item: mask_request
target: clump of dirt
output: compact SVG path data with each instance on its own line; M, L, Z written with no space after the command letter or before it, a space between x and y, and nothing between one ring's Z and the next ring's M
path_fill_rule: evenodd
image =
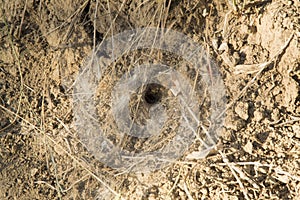
M109 2L100 0L64 1L17 1L2 1L0 16L0 199L209 199L298 199L300 191L300 62L300 11L300 3L296 0L282 1L278 0L228 1L207 0L203 1L142 1L138 0ZM85 142L81 140L74 124L72 91L76 75L80 72L80 68L92 51L103 39L129 29L147 26L174 29L187 35L204 47L212 58L216 59L226 87L227 99L226 117L217 147L204 158L187 159L186 154L169 166L148 174L140 173L121 172L108 167L99 161L89 152ZM100 99L107 99L98 108L99 120L107 118L111 108L109 103L113 82L120 78L123 72L127 72L132 60L125 57L114 67L119 65L128 67L118 69L120 74L108 70L98 89ZM125 147L134 151L143 151L144 141L134 142L129 138ZM193 80L194 75L185 64L178 68ZM200 150L200 142L195 140L189 152ZM130 59L150 56L146 54L133 54ZM171 65L179 62L173 59L165 59ZM207 109L210 101L204 102L203 107ZM147 112L140 119L141 124L147 116ZM176 120L169 123L176 128ZM196 87L202 88L200 81ZM168 96L168 91L164 91L164 95ZM111 138L117 142L120 138ZM209 127L209 120L204 126Z

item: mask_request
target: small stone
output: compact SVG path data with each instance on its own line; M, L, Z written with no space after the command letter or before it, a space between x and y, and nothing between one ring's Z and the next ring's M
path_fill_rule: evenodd
M243 147L244 151L250 154L252 154L253 148L252 142L250 141L248 141L246 145Z
M238 102L235 108L235 112L239 115L238 116L244 120L247 120L249 117L248 112L249 106L248 104L243 102L239 102L239 104Z
M262 120L263 118L263 113L261 111L257 110L255 110L254 113L254 120L258 122Z
M278 121L280 118L280 112L276 107L271 114L271 117L274 122Z
M234 60L235 62L234 61L235 65L240 62L240 57L239 53L235 52L234 51L233 55Z
M35 175L38 171L38 169L34 168L32 170L31 168L31 173L30 173L32 177L35 176Z
M204 17L208 16L209 14L206 9L204 9L202 15Z
M295 137L300 138L300 126L298 125L293 125L292 127L294 134L295 132Z
M228 52L229 50L229 48L227 43L225 43L227 42L223 43L220 45L218 50L221 52L225 52L223 51Z

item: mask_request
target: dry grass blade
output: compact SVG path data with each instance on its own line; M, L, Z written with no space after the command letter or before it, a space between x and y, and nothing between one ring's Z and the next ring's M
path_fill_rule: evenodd
M0 108L13 115L17 118L23 119L22 120L23 122L28 124L30 125L41 134L45 136L43 137L46 137L48 141L50 141L53 147L55 147L55 149L60 150L70 157L70 158L80 166L86 171L87 171L89 175L90 175L106 187L111 192L117 197L120 199L123 199L121 195L122 194L120 194L114 190L106 183L94 173L85 166L80 160L75 157L65 149L52 138L45 133L45 132L17 114L13 112L1 105L0 104ZM60 153L62 152L57 152Z
M222 151L218 150L219 153L222 157L223 161L226 165L227 166L228 166L232 173L239 185L245 198L245 199L250 200L247 189L245 188L238 175L236 172L237 172L237 168L234 166L230 165L229 161L225 154Z
M258 71L254 76L246 85L227 106L227 108L218 116L220 117L224 115L228 109L232 107L242 96L255 81L261 74L267 66L268 66L274 62L283 54L285 50L289 45L294 36L294 33L292 33L288 40L286 42L281 49L277 52L273 58L272 58L267 62L260 64L257 66L255 67L258 67ZM235 73L240 73L242 67L238 67L238 72ZM256 65L251 65L251 68L254 68L252 67Z
M7 19L5 17L4 12L2 9L4 8L1 9L2 13L3 18L4 16L4 21L7 34L9 37L9 45L12 50L14 56L17 63L19 77L20 79L19 97L19 98L17 106L17 110L16 113L19 114L21 107L21 102L24 95L23 93L24 85L23 75L22 73L20 57L19 53L16 49L15 44L14 46L12 35L11 35L9 30L8 29L9 25L8 27ZM0 132L1 132L7 129L13 125L17 119L17 117L15 114L14 118L11 123L7 126L1 129L0 128ZM1 107L3 107L2 105Z
M64 21L61 25L51 30L44 35L46 36L68 25L69 23L69 25L68 29L63 37L63 39L59 42L65 42L69 39L74 28L74 26L79 19L83 11L90 1L91 0L86 0L69 18L65 20Z
M269 61L259 64L240 65L236 65L235 68L234 74L238 74L245 73L249 74L257 72L260 73L268 66L274 62L282 55L285 50L289 45L294 36L294 33L292 33L288 40L285 43L281 48Z

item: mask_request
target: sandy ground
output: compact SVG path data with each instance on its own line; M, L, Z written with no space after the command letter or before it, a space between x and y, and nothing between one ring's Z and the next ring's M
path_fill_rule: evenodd
M134 0L122 1L87 0L69 1L2 0L0 4L0 192L0 199L189 199L300 199L300 21L300 0L233 0L169 1L165 0L147 1ZM185 155L166 167L151 173L124 173L104 165L91 154L82 140L74 124L72 89L75 78L86 57L91 54L93 48L104 39L122 31L147 26L173 29L182 32L204 47L217 64L226 88L227 106L225 121L216 148L204 158L187 159ZM98 92L103 94L110 89L109 85ZM197 149L197 142L190 148Z

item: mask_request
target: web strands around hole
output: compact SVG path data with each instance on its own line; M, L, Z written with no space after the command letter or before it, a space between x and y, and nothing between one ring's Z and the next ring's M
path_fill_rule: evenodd
M222 80L218 73L216 66L208 58L200 46L182 33L170 30L151 28L144 28L124 32L107 39L100 44L87 61L76 81L74 92L75 103L74 105L75 123L79 133L80 137L91 153L102 162L115 169L126 170L130 169L139 172L156 170L167 165L182 156L195 139L200 122L198 115L200 106L196 105L197 97L193 95L193 85L179 72L175 70L171 70L169 66L161 65L141 65L135 68L132 72L132 76L123 76L116 84L112 92L112 106L111 108L117 128L118 134L123 138L125 133L138 139L150 137L156 134L163 125L167 117L164 107L159 103L155 103L151 106L150 117L145 125L136 123L131 119L129 110L130 92L135 91L143 85L155 84L160 85L171 91L179 103L179 109L181 113L180 120L180 125L176 134L164 147L151 151L141 152L133 152L127 151L112 142L107 138L97 120L97 110L94 103L91 99L95 99L95 95L98 84L103 78L103 73L106 69L110 65L127 52L134 51L138 49L149 49L153 48L170 52L179 56L191 63L195 71L201 75L203 81L206 82L208 92L211 100L210 106L210 126L206 132L206 138L202 139L202 144L205 148L209 148L215 145L215 140L218 129L222 126L223 118L220 114L225 108L225 92ZM155 100L151 95L147 97L150 102Z

